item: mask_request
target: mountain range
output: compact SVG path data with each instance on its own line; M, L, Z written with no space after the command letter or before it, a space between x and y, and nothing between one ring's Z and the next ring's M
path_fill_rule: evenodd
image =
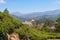
M47 18L55 20L59 15L60 17L60 9L56 9L56 10L49 11L41 12L34 12L26 14L23 14L19 12L14 12L10 14L12 15L18 19L28 20L29 19L42 19Z

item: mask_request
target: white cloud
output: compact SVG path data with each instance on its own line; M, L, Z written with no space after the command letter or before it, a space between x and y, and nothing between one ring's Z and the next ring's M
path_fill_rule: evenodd
M5 1L4 0L0 0L0 4L5 3Z

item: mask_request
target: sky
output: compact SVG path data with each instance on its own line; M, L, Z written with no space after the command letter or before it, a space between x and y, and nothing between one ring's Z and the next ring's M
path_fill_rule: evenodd
M11 12L16 12L27 13L36 12L40 12L52 10L60 9L60 0L0 0L0 11L2 11L6 8Z

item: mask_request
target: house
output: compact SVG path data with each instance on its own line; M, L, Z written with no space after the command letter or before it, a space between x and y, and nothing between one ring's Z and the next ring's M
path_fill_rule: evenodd
M24 21L26 22L21 22L24 24L29 26L29 27L33 26L32 22L28 21Z
M47 29L54 31L56 28L54 25L52 26L51 26Z

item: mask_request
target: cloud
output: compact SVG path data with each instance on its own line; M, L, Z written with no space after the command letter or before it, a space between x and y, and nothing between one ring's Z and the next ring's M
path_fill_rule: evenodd
M2 4L6 2L4 0L0 0L0 4Z
M59 4L60 4L60 0L59 2L56 3Z
M59 5L60 5L60 0L56 0L56 4Z
M56 0L51 4L58 6L60 6L60 0Z

